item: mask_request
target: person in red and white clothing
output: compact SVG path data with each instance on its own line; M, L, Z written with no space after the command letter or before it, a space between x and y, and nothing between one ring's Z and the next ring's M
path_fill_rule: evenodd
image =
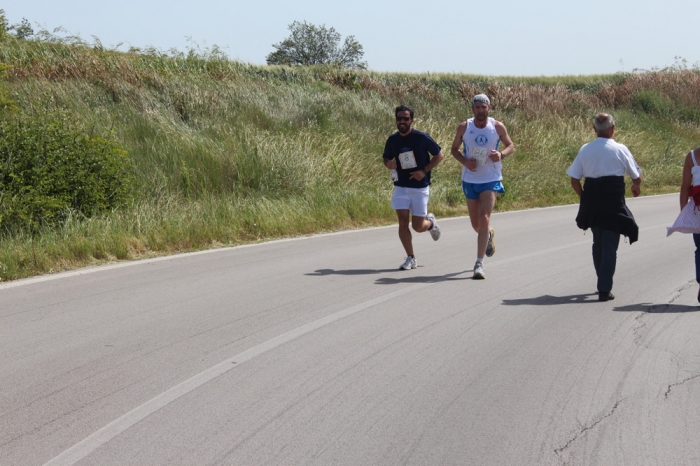
M693 239L696 247L695 257L696 280L700 285L700 166L697 161L700 156L700 147L692 150L686 155L683 169L682 182L680 188L680 207L681 211L673 226L667 228L667 236L674 232L689 233L693 234ZM700 288L698 294L698 300L700 303Z

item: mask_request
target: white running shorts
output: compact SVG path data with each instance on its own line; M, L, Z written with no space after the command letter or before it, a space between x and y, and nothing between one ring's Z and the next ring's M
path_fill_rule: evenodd
M413 216L422 217L426 217L428 213L429 187L421 188L408 188L397 186L395 186L391 202L391 206L393 210L410 210Z

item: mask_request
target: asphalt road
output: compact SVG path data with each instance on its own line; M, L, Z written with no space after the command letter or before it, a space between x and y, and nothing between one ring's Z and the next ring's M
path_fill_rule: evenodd
M434 243L428 234L413 234L419 269L399 272L403 257L395 226L310 237L102 267L0 285L0 464L5 465L600 465L700 465L700 317L694 272L692 236L666 233L678 213L677 195L636 198L627 202L640 224L640 242L620 244L613 302L598 303L590 253L592 237L575 227L576 205L493 215L498 252L485 262L487 280L470 280L477 240L466 218L441 220L442 238Z

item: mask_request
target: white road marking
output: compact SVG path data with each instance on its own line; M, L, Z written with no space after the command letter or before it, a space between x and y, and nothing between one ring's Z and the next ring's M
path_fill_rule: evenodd
M438 283L435 281L421 284L411 284L411 286L365 302L317 320L297 328L238 354L200 373L170 389L132 410L99 430L46 463L45 466L73 465L113 438L170 403L212 380L222 375L241 364L293 340L339 320L382 303Z

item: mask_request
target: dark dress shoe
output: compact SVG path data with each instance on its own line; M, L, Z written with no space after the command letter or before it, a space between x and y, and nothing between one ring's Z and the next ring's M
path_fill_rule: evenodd
M607 301L615 299L615 296L610 292L599 292L599 301Z

